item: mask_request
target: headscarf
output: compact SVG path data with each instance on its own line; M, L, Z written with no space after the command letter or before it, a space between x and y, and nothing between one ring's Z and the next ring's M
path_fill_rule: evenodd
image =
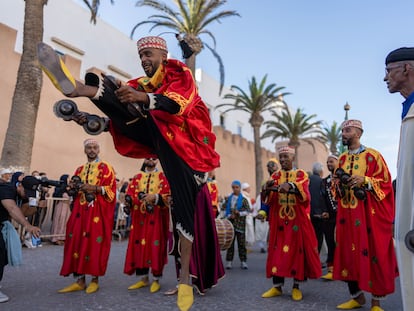
M19 171L17 172L16 172L12 175L10 183L14 186L15 186L18 181L18 179L21 175L25 174L23 172Z
M231 213L231 203L234 196L233 192L228 198L227 204L226 207L226 216L229 216ZM242 204L243 196L241 192L238 196L236 205L236 209L239 211L240 211L242 207ZM241 187L241 182L237 180L235 180L232 182L232 186L235 185Z
M60 179L61 184L60 187L56 187L54 193L53 192L53 197L56 197L61 198L66 191L67 183L67 179L68 181L69 175L67 174L65 174L61 176Z

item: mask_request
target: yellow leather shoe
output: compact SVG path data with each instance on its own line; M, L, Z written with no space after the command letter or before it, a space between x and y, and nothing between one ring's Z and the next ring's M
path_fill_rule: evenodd
M362 307L362 305L358 303L355 299L352 299L348 301L337 306L337 309L348 310L354 309Z
M282 291L277 288L273 287L267 291L266 292L262 294L262 298L270 298L282 295Z
M328 272L320 278L323 278L321 279L328 280L333 280L333 274L332 272Z
M297 288L293 288L292 291L292 298L294 301L298 301L302 300L303 296L301 291Z
M95 293L99 288L99 284L95 282L91 282L86 289L86 293L88 294Z
M193 287L189 285L185 284L179 284L178 286L178 290L177 305L180 311L188 311L191 307L193 303L194 299L193 292Z
M82 286L78 283L76 282L62 289L58 290L59 293L68 293L70 292L81 291L85 289L85 286Z
M128 290L132 290L137 289L148 286L148 282L142 281L143 280L139 281L136 283L128 287Z
M153 293L158 292L160 289L160 285L158 281L153 281L150 288L150 292Z
M74 91L76 86L76 82L74 78L71 74L62 60L54 50L48 45L42 42L40 42L37 47L38 53L38 59L42 69L50 79L54 86L59 90L65 95L69 95Z
M373 306L371 309L371 311L383 311L385 310L380 307L378 306Z

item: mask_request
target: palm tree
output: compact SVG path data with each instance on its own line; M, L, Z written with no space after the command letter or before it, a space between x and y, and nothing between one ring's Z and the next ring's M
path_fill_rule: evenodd
M341 130L336 121L333 121L332 125L330 127L326 124L322 129L323 131L322 138L323 142L329 145L329 149L331 154L337 154L338 152L338 146L341 141Z
M215 109L225 107L229 107L222 112L224 113L237 110L246 112L250 115L249 122L253 129L254 139L255 168L256 172L256 193L259 193L263 177L261 150L260 128L263 124L264 120L263 114L267 111L273 112L278 107L285 104L283 98L283 97L291 93L280 93L285 87L277 87L275 83L272 83L266 86L267 78L266 74L258 84L254 75L248 85L248 92L246 92L238 86L231 86L232 90L236 91L236 94L232 93L224 95L224 99L230 99L234 101L233 103L228 103L217 105Z
M91 20L90 18L91 23L97 24L96 23L96 19L98 11L99 10L100 0L94 0L92 1L82 0L89 9L91 13ZM115 3L114 2L113 0L109 0L111 1L111 4Z
M18 70L17 79L15 88L12 100L12 104L0 162L0 166L5 167L13 166L15 169L26 171L30 168L32 153L35 128L42 84L42 72L37 60L37 44L43 40L43 33L44 15L43 8L47 4L48 0L25 0L25 11L23 41L23 50ZM99 5L99 1L91 1L83 0L87 4L91 11L91 20L96 21L96 15Z
M271 137L273 143L278 138L288 139L288 144L295 148L296 154L298 154L298 148L302 141L310 144L315 152L314 139L321 140L323 133L320 127L322 121L313 121L311 120L317 116L315 114L309 115L305 114L299 107L293 115L290 111L286 104L284 108L281 112L272 112L273 119L265 122L266 130L261 139ZM298 167L297 161L298 157L296 156L295 161L295 166Z
M183 39L190 47L194 53L189 58L185 59L185 63L190 69L194 76L196 67L196 56L206 47L210 50L219 63L220 81L220 88L219 93L221 93L224 83L224 66L221 57L216 51L216 41L214 36L206 27L214 22L220 22L222 18L233 16L240 16L236 11L226 10L215 13L217 10L226 3L226 0L173 0L178 8L178 12L161 1L153 0L141 0L136 3L137 6L144 6L151 7L160 12L160 14L156 14L148 17L148 20L139 23L135 25L131 32L131 39L135 31L139 26L147 24L152 25L150 31L158 27L164 27L172 30L180 35L183 34ZM200 35L208 35L213 41L213 47L201 40Z

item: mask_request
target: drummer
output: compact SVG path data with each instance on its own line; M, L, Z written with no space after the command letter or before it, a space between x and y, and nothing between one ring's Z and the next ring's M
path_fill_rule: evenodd
M232 189L232 193L229 195L224 204L225 210L225 214L226 218L232 222L234 229L234 233L235 237L227 251L226 258L226 269L231 269L234 255L234 243L237 238L239 258L241 262L241 269L248 269L247 260L246 241L246 237L245 233L246 229L246 217L250 211L250 205L248 201L241 193L241 182L237 180L234 180L231 185Z

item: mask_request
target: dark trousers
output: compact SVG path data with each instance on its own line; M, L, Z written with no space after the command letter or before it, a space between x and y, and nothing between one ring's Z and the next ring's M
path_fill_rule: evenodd
M284 283L285 278L283 277L277 276L273 276L272 279L273 284L275 287L278 286L282 286ZM294 287L298 287L300 282L302 282L296 279L294 279Z
M232 261L234 257L234 248L235 240L237 239L238 250L240 261L242 261L242 262L247 260L246 243L245 232L242 233L240 232L235 231L235 236L226 254L226 261Z
M336 223L335 221L330 219L331 220L323 221L322 227L323 235L324 235L327 246L328 252L326 262L328 266L333 266L335 247L336 247L335 236L335 231Z
M348 288L351 295L353 297L359 292L361 291L359 287L357 282L355 281L347 281Z
M129 112L125 105L121 104L114 92L116 86L106 77L103 79L104 91L99 100L91 100L97 107L110 118L113 126L119 133L131 139L152 149L159 159L161 165L169 183L171 190L173 204L171 209L177 221L177 227L184 236L191 240L194 236L194 214L196 198L200 188L193 175L203 175L191 169L187 163L178 156L161 134L151 115L147 113L146 117L138 119ZM97 86L99 80L98 76L89 72L85 78L85 84Z
M318 243L318 253L320 253L322 247L323 239L323 220L320 218L316 218L312 217L311 220L315 233Z
M150 274L149 273L149 268L137 268L136 271L135 270L137 276L146 275ZM161 272L159 271L152 271L153 276L156 277L161 277L162 275L162 270Z
M328 267L333 265L335 246L336 246L335 239L335 230L336 222L331 219L327 220L323 220L319 218L312 218L312 223L318 243L318 252L320 253L322 246L324 236L327 245L328 251L327 260L326 260Z

